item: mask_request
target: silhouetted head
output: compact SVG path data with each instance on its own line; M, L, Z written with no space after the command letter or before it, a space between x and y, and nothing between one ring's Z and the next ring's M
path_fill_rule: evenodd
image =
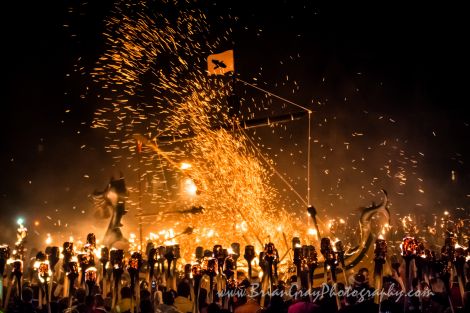
M127 298L131 298L132 296L132 292L130 288L130 287L126 287L128 286L122 288L120 294L121 292L121 297L122 299Z
M190 293L190 288L189 284L185 281L183 281L179 283L177 287L177 292L178 296L187 297L189 297Z

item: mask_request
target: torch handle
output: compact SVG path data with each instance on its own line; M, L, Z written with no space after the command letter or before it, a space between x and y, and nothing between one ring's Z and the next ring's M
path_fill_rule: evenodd
M17 286L17 295L20 300L22 300L22 281L21 276L22 278L22 273L20 272L16 272L15 275Z
M411 258L409 257L405 257L405 276L406 282L405 286L407 291L410 290L411 283L410 280L410 276L411 270L410 272Z
M50 295L49 290L49 285L46 280L46 283L44 284L45 294L47 310L48 313L51 313L50 301L49 300Z
M213 293L214 285L214 275L210 274L209 276L210 288L209 297L210 303L213 303L214 301L214 291Z
M380 304L381 300L381 295L380 295L382 288L383 271L383 267L382 264L377 264L376 262L374 274L375 286L376 293L374 299L374 300L376 304Z
M172 260L168 259L167 261L168 265L167 270L167 277L171 277L172 276L171 273L171 266Z
M15 278L14 275L11 281L10 279L9 285L6 296L4 304L4 307L5 309L9 307L8 306L11 294L11 289L12 291L15 282Z
M148 283L149 288L148 286L150 292L152 293L152 282L154 278L154 264L149 264L149 272L148 279L149 285Z
M73 277L69 279L69 288L68 293L69 299L68 304L68 308L71 309L72 303L72 291L74 284L75 279Z
M458 282L460 295L461 297L462 303L464 303L464 292L465 294L464 285L464 281L465 277L460 275L457 275Z
M313 288L314 286L314 272L316 268L316 266L310 266L309 269L309 282L311 287Z
M48 302L50 303L52 299L51 300L52 296L53 283L53 279L55 272L56 271L52 271L52 274L50 278L50 282L49 282L47 287L48 289Z
M199 313L199 294L201 278L200 276L195 276L194 279L194 300L193 313Z
M251 261L249 261L247 262L248 268L248 277L251 283L252 277L252 270Z

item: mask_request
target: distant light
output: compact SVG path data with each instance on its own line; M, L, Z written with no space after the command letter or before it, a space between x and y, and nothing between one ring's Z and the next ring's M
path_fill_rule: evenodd
M45 241L46 244L49 245L52 243L52 238L50 234L47 234L47 237Z
M446 211L445 210L444 215L448 216L446 215L449 215L449 213L450 212Z
M40 224L40 223L37 219L34 223L35 226L39 226Z
M180 166L181 171L182 170L185 170L191 168L192 166L190 163L182 162Z
M18 226L19 225L23 225L24 221L24 219L22 218L18 218L17 221Z

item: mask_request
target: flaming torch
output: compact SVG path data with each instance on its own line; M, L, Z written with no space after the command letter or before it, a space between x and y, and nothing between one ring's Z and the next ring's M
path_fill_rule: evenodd
M325 237L321 239L321 252L325 260L324 262L325 280L326 284L326 278L328 269L330 269L333 285L334 290L337 290L336 282L337 284L336 269L339 263L336 257L336 254L333 249L329 238ZM336 298L336 302L338 310L341 309L341 304L339 300L338 294L339 293L335 292Z
M405 261L405 273L406 289L410 291L411 285L411 271L410 267L411 261L415 258L417 249L417 241L412 237L405 237L403 240L401 247L402 249L402 256Z
M330 269L333 282L336 283L337 280L336 275L336 268L338 264L338 260L336 259L336 255L332 247L330 239L325 237L321 239L321 250L320 250L325 260L324 264L325 274L326 276L327 274L328 269ZM326 283L326 278L325 281Z
M97 276L97 269L94 267L90 267L86 269L85 274L85 282L87 286L88 290L88 294L89 296L93 296L93 290L96 284Z
M235 290L237 286L237 283L235 278L236 262L234 257L235 255L233 249L224 262L224 268L223 273L225 274L226 280L226 289L229 290ZM231 311L233 304L233 299L234 298L230 297L224 299L224 304L223 308L225 309L229 309Z
M224 250L221 245L215 245L213 248L213 256L217 261L217 271L220 275L223 271L223 269L224 261L227 256L227 250Z
M201 263L203 258L204 258L204 248L200 246L196 247L195 253L195 257L198 263Z
M49 284L49 297L48 301L50 302L51 301L52 291L53 279L55 272L55 267L59 261L60 260L59 256L60 252L58 247L56 246L52 246L54 247L47 247L45 252L48 258L49 264L51 271L51 278Z
M209 277L210 286L209 295L209 299L212 304L214 301L214 278L216 275L216 273L217 259L216 259L212 257L205 257L203 263L202 270L203 268L203 273Z
M240 255L240 244L238 243L232 243L231 245L232 253L230 254L232 258L234 261L234 267L236 270L237 266L237 261Z
M21 292L21 286L22 288L21 278L23 274L22 271L23 262L20 260L14 260L10 263L12 264L12 269L10 281L5 301L5 307L8 307L9 301L13 287L16 282L17 288L17 296L18 296L20 300L22 295ZM6 262L9 263L11 262ZM3 275L2 278L3 280Z
M113 268L113 276L114 286L112 300L112 307L114 310L114 308L118 300L121 281L121 277L124 271L123 267L124 267L123 261L124 257L124 251L121 249L113 249L111 250L110 251L110 261Z
M343 275L343 279L344 277L345 284L348 284L348 281L346 277L345 261L344 257L345 253L344 246L342 242L342 241L339 240L335 242L335 247L337 258L340 265L341 263L341 268Z
M172 270L171 272L173 260L174 261L176 262L175 247L175 246L171 245L173 246L167 246L166 249L165 254L164 256L167 261L167 277L172 277L173 275Z
M7 245L4 245L0 246L0 308L4 307L3 306L3 280L5 267L8 259L9 259L10 255L10 249Z
M51 312L50 308L49 293L49 284L51 279L52 273L49 262L46 258L46 255L41 252L39 252L36 257L36 263L35 267L37 268L38 274L38 278L41 285L41 290L44 290L47 308L47 309L49 313ZM40 296L40 305L42 301L42 296Z
M136 302L139 303L140 292L138 292L136 296L135 287L137 282L138 285L139 277L139 272L143 264L143 261L141 253L137 252L133 252L128 262L127 270L130 276L131 284L130 289L131 287L132 292L131 303L131 310L133 313L133 306L134 308L133 300L134 302L134 297L136 298Z
M166 251L166 247L164 246L159 246L157 249L157 276L161 276L163 280L165 279L164 270L165 255Z
M455 267L458 280L460 295L462 299L462 303L464 300L464 295L465 289L464 291L465 281L465 275L464 270L466 259L465 252L463 248L463 247L457 245L455 249L454 266Z
M153 244L149 243L147 251L147 261L149 273L148 279L149 283L149 291L152 292L152 283L154 280L154 268L157 261L158 256L157 249L153 247Z
M254 258L255 258L255 250L254 246L250 245L246 245L248 246L245 246L245 250L244 257L247 262L248 268L248 277L251 282L252 276L252 268L251 263Z
M63 249L62 253L64 257L63 256L62 265L65 274L69 273L69 265L74 254L73 246L73 242L64 242L63 245ZM69 296L69 284L72 284L70 283L68 275L65 275L64 280L63 293L63 297L65 298Z
M221 291L225 283L223 275L224 263L228 255L228 253L227 249L223 249L221 245L215 245L213 248L213 256L217 261L217 273L216 280L217 292Z
M384 265L386 261L387 249L387 242L383 239L377 239L375 243L375 247L374 252L375 255L374 260L375 263L374 272L375 287L376 291L382 290L383 269L383 265ZM380 296L378 291L375 296L375 303L380 305Z
M264 274L262 278L262 289L263 293L260 305L264 307L265 296L269 287L272 291L272 285L276 282L277 278L277 265L279 260L279 256L278 252L273 243L269 243L265 245L264 253L263 251L262 257L260 254L261 261L260 264L262 264Z
M314 284L314 271L318 266L318 256L314 246L310 244L307 248L308 253L307 258L307 263L309 270L309 289L313 288Z
M75 280L78 278L79 274L78 268L78 264L75 260L71 260L71 261L67 263L67 273L66 275L68 279L69 283L69 291L68 289L69 295L69 300L68 305L69 309L70 309L72 305L72 301L73 297L71 295Z
M100 263L101 263L103 279L102 278L103 283L103 287L102 294L105 295L107 294L107 283L109 279L109 277L107 269L107 265L109 261L109 249L106 247L102 247L100 251Z
M441 250L441 254L442 272L440 275L445 285L446 291L448 295L448 298L451 310L454 312L454 308L451 296L451 290L452 276L453 278L452 271L453 263L455 259L455 247L456 241L455 237L453 233L449 232L447 237L445 239L444 245Z
M300 243L300 239L298 237L294 237L292 240L292 249L294 252L293 260L293 264L296 266L296 270L297 282L301 282L301 272L303 256L303 252L302 247Z
M194 264L191 269L192 275L194 282L194 292L195 296L194 301L194 306L193 311L194 313L198 313L199 311L199 293L201 280L203 275L202 271L201 266L200 264Z

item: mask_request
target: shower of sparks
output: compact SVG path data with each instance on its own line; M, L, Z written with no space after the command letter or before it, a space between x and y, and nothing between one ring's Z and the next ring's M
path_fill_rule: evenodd
M206 75L206 59L208 55L232 48L232 32L238 18L229 13L216 17L193 1L135 1L131 3L118 0L105 20L104 43L105 49L91 71L79 57L75 68L78 73L92 78L93 82L81 95L82 100L96 96L99 100L92 127L106 130L107 150L113 157L116 168L123 170L130 193L124 225L132 224L137 213L156 213L143 219L144 233L148 239L158 244L179 243L183 249L194 249L194 243L209 248L216 242L228 246L228 240L259 245L271 239L283 255L286 248L282 237L298 236L318 243L316 230L311 227L310 217L304 215L305 206L291 191L306 190L306 152L305 131L298 123L273 125L244 132L232 128L231 102L228 98L232 92L232 77ZM432 184L420 165L427 162L429 153L400 133L398 128L407 127L392 113L358 110L352 103L364 95L357 88L354 93L344 97L345 105L337 108L331 99L312 98L310 103L313 110L312 155L315 164L312 188L312 202L318 208L321 234L341 239L348 246L354 246L358 239L357 221L359 213L351 209L378 197L381 187L390 190L393 204L392 211L409 210L414 206L426 209L439 201L428 197L433 195ZM245 78L269 90L305 99L308 95L301 80L296 80L295 70L307 57L290 51L288 55L279 53L278 76L266 77L266 67L275 64L254 64ZM238 87L241 109L235 115L248 119L290 112L287 103L276 103L271 97ZM424 223L416 217L399 217L389 225L392 240L401 241L403 233L414 232L425 237L433 233L441 236L451 219L440 220L436 215L434 223ZM155 143L159 152L144 147L140 154L136 148L135 134L139 134ZM161 136L184 136L188 140L162 145L154 139ZM256 32L256 37L263 38L263 28L239 25L243 33ZM175 214L192 206L204 206L204 214ZM60 211L57 216L47 217L41 225L51 222L62 228L69 224L59 222ZM458 184L457 168L453 166L449 180ZM281 183L273 173L274 167L291 186ZM195 228L191 235L178 235L189 226ZM321 86L329 84L329 76L321 77ZM462 156L456 153L455 160L462 164ZM136 231L136 225L130 225L126 231ZM349 212L340 218L339 210ZM379 225L378 232L383 233L385 228ZM212 28L214 22L218 24L216 32ZM362 78L368 73L356 73ZM429 241L438 240L431 235ZM187 256L191 251L181 251ZM83 174L86 179L93 175ZM137 198L141 191L142 201ZM88 213L80 208L77 212Z
M113 15L107 19L105 35L107 50L100 58L92 74L95 82L101 89L104 106L96 111L93 127L107 129L109 143L106 150L113 153L117 164L130 163L129 167L141 173L140 181L145 183L145 193L152 205L148 211L156 213L156 217L145 218L154 233L168 228L177 233L188 226L195 228L193 234L174 238L181 246L191 249L195 242L208 248L215 241L226 246L236 241L246 244L256 243L258 250L268 241L283 242L282 232L276 230L282 220L284 234L294 236L294 229L302 229L293 215L284 210L275 189L270 184L270 173L244 135L238 131L230 132L220 127L233 124L228 112L227 97L231 94L232 80L228 77L208 77L205 70L207 56L229 42L231 29L214 40L210 38L205 14L189 1L179 8L177 16L173 19L148 7L147 1L129 5L123 1L117 4ZM145 149L138 156L133 135L140 133L150 139L163 135L190 136L190 140L161 147L157 151ZM187 214L162 218L163 213L191 205L203 206L205 210L203 216ZM145 211L131 197L129 206ZM144 91L152 96L149 100L139 97ZM172 3L163 3L168 10L176 10ZM137 165L131 161L139 158L143 161ZM137 189L131 187L131 192L138 193ZM193 252L188 250L184 255L188 256ZM172 238L164 238L166 244ZM281 251L289 247L279 247Z

